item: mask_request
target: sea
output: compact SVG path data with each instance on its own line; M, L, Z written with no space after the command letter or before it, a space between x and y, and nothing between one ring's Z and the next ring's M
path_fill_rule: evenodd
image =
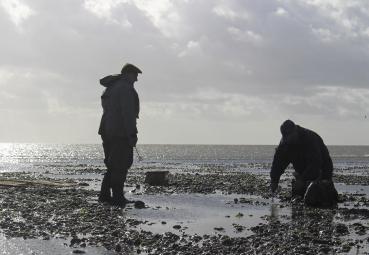
M215 165L224 169L245 171L250 170L264 172L269 171L276 145L147 145L138 145L135 154L134 167L145 168L171 168L173 165L178 172L182 169L197 169L202 166L207 165ZM101 144L39 144L17 143L0 143L0 173L5 172L43 171L65 166L70 168L74 166L78 167L82 165L93 167L104 167L103 162L104 155ZM329 146L329 150L336 170L360 171L369 169L369 146Z

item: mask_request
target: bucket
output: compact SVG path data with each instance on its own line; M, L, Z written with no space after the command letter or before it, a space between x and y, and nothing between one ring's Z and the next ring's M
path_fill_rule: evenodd
M150 171L145 173L145 183L155 186L161 186L168 185L168 177L169 171Z

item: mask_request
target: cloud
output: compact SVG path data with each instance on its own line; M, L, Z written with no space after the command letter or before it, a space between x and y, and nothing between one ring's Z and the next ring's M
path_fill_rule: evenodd
M177 6L173 4L171 0L157 0L149 1L137 0L133 0L134 4L144 13L144 15L148 17L154 26L158 28L165 36L170 37L176 37L180 36L181 26L182 24L181 17L177 10Z
M33 15L35 15L35 11L28 6L28 5L23 2L19 0L1 0L0 4L4 9L9 16L11 20L18 29L20 29L23 22L24 22Z
M245 20L249 19L249 14L248 14L245 12L241 12L241 14L238 10L234 10L229 6L225 5L225 3L221 3L223 4L217 5L213 8L213 12L217 15L233 21L233 20L237 19L241 19Z
M367 21L369 17L369 3L364 1L356 0L349 1L331 0L326 1L324 0L300 0L295 2L303 8L314 8L316 12L315 14L320 16L320 21L325 21L331 22L336 25L340 35L349 39L353 39L364 36L366 28L367 30L368 25ZM290 4L293 2L289 0L283 0L281 1Z
M328 29L320 28L312 28L312 32L322 41L327 43L340 40L340 35L336 34Z
M276 104L281 112L287 112L291 115L296 116L300 115L307 116L325 116L330 119L346 121L361 120L366 115L369 104L369 89L344 88L331 86L331 87L324 86L318 87L311 89L303 96L295 96L287 95L279 97L280 103Z
M122 18L120 14L119 18L114 16L113 14L113 10L119 6L119 5L128 3L128 0L107 0L103 1L99 0L85 0L84 5L85 8L92 13L98 17L106 20L114 24L119 24L123 26L124 27L128 28L132 27L132 25L127 18Z
M282 7L278 7L276 11L275 10L275 15L283 17L287 17L288 16L288 12L283 8Z
M235 27L230 27L229 26L228 31L233 38L238 41L245 42L250 42L256 44L258 44L262 42L262 36L250 30L243 31Z
M0 70L0 110L6 120L0 126L1 141L10 132L15 140L20 130L13 127L19 125L28 127L31 131L23 136L22 140L32 136L52 141L57 130L68 142L68 123L76 122L76 141L97 141L96 129L101 113L100 96L103 89L98 82L103 76L119 72L124 62L131 62L139 66L143 71L136 86L143 105L141 124L142 133L152 131L164 139L166 134L174 139L174 132L155 125L168 125L178 130L180 123L188 132L187 140L208 142L191 130L194 118L205 127L196 126L206 135L206 130L215 126L219 127L217 135L223 131L228 134L227 128L233 128L237 134L242 134L242 127L256 133L248 139L271 137L274 131L269 134L260 134L260 126L278 126L283 119L290 117L303 121L323 120L330 125L348 119L358 124L361 114L368 108L367 95L369 55L369 30L368 26L369 4L357 0L349 1L286 0L272 1L208 0L202 1L80 0L49 1L45 0L25 1L0 1L0 28L2 32ZM41 126L41 121L48 123L45 128ZM164 119L162 124L157 120Z
M330 119L341 120L346 119L361 119L366 113L369 108L369 89L357 89L320 86L307 90L303 96L298 95L278 94L263 96L251 96L232 93L225 93L212 88L198 90L194 93L186 96L168 95L166 101L144 103L144 115L148 118L162 116L168 118L178 116L190 118L204 118L222 120L229 120L236 121L250 118L255 119L263 119L272 116L282 116L287 113L288 116L304 116L308 118L316 116L326 116Z
M189 55L190 54L201 54L201 46L200 42L190 40L187 44L185 50L184 50L178 54L178 57L182 58Z
M271 104L272 103L259 96L250 96L231 93L225 93L213 88L209 88L205 89L199 89L192 94L183 96L177 95L169 95L165 101L143 103L143 113L145 118L156 118L160 116L164 118L180 118L185 119L189 118L196 119L204 119L220 121L241 121L246 118L254 118L261 119L270 114Z

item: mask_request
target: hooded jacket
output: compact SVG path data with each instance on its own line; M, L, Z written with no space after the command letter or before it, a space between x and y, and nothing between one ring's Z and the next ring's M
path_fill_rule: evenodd
M278 183L281 175L282 175L289 164L291 163L297 174L304 180L314 180L318 178L329 180L332 178L333 164L328 150L321 137L313 131L296 125L297 129L297 141L291 145L282 138L282 139L276 150L273 160L270 176L272 181Z
M101 97L103 112L98 133L103 136L117 136L126 138L136 136L138 132L136 124L136 120L139 116L139 97L132 83L123 75L110 75L100 79L100 84L106 88Z

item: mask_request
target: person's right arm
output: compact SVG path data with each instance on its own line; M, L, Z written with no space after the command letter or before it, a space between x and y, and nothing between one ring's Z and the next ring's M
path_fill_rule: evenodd
M278 184L281 176L282 175L289 164L290 163L288 155L287 147L284 145L280 145L276 148L275 152L270 173L271 183L271 191L274 192L278 188Z

